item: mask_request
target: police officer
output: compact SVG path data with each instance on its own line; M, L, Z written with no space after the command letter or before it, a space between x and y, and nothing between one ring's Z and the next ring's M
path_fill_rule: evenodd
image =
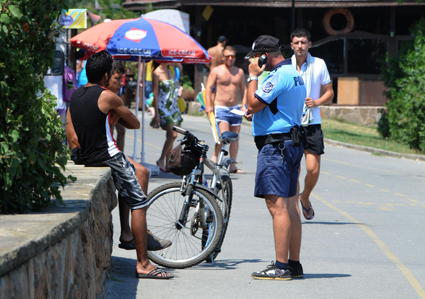
M245 58L250 60L248 84L248 112L253 115L252 119L253 123L252 130L258 150L256 179L255 180L255 197L265 198L267 206L272 216L275 242L276 260L264 270L252 273L252 277L256 279L269 279L288 280L292 277L303 277L303 271L299 259L299 254L301 242L301 221L296 208L297 202L297 189L298 171L303 153L303 147L299 137L299 130L306 91L302 77L292 66L290 59L285 60L281 53L278 39L268 35L262 35L255 40L250 51ZM271 72L261 86L257 86L258 77L265 70Z

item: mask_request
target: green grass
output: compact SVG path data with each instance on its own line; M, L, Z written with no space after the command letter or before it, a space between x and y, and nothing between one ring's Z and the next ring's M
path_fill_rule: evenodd
M109 280L120 282L124 282L126 281L117 278L113 275L111 274L107 275L109 276Z
M424 155L425 153L421 153L416 150L410 149L408 145L405 145L392 140L383 139L376 129L377 128L358 125L345 122L340 120L330 119L322 119L322 128L325 138L345 143L369 147L398 153L409 154Z
M203 111L198 111L194 112L188 113L188 115L195 116L205 116L205 112Z

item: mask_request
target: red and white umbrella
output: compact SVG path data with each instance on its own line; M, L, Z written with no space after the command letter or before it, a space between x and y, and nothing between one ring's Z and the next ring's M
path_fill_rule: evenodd
M72 46L92 52L97 52L105 50L112 54L115 59L126 60L139 60L139 78L141 61L148 61L153 59L163 61L189 63L208 63L212 60L207 51L194 39L189 35L177 27L167 23L155 20L141 18L131 19L116 20L96 25L71 38L70 41ZM142 118L142 163L145 163L144 140L144 112ZM139 85L138 83L136 95L136 107L135 114L138 115L139 95ZM137 130L135 130L135 137L133 159L136 160ZM143 96L145 83L143 86Z
M159 59L173 59L183 61L187 59L188 62L195 63L199 62L208 63L211 59L207 51L194 39L176 26L160 21L141 18L133 19L116 20L96 25L75 36L70 39L72 46L94 52L105 50L117 57L122 56L121 60L130 57L140 57L144 60Z

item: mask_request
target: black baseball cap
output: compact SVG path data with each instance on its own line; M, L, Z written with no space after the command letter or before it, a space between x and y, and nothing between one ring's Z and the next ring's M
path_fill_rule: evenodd
M87 50L81 49L77 50L79 51L75 51L75 58L79 60L85 57L86 51Z
M225 41L228 42L228 39L223 35L222 35L218 37L218 42L222 43L223 42Z
M245 59L248 59L254 56L255 54L267 52L276 52L280 50L281 48L279 45L279 39L269 35L260 35L254 42L252 46L252 50L245 56Z

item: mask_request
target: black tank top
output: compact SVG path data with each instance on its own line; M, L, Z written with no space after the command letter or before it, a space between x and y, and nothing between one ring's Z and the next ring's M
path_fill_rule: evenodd
M106 114L101 111L98 106L98 100L101 93L106 89L98 85L86 87L81 87L74 91L71 97L70 106L70 111L74 128L77 135L80 146L80 157L83 164L89 164L97 162L102 162L112 157L120 152L113 137L109 123L111 112Z

